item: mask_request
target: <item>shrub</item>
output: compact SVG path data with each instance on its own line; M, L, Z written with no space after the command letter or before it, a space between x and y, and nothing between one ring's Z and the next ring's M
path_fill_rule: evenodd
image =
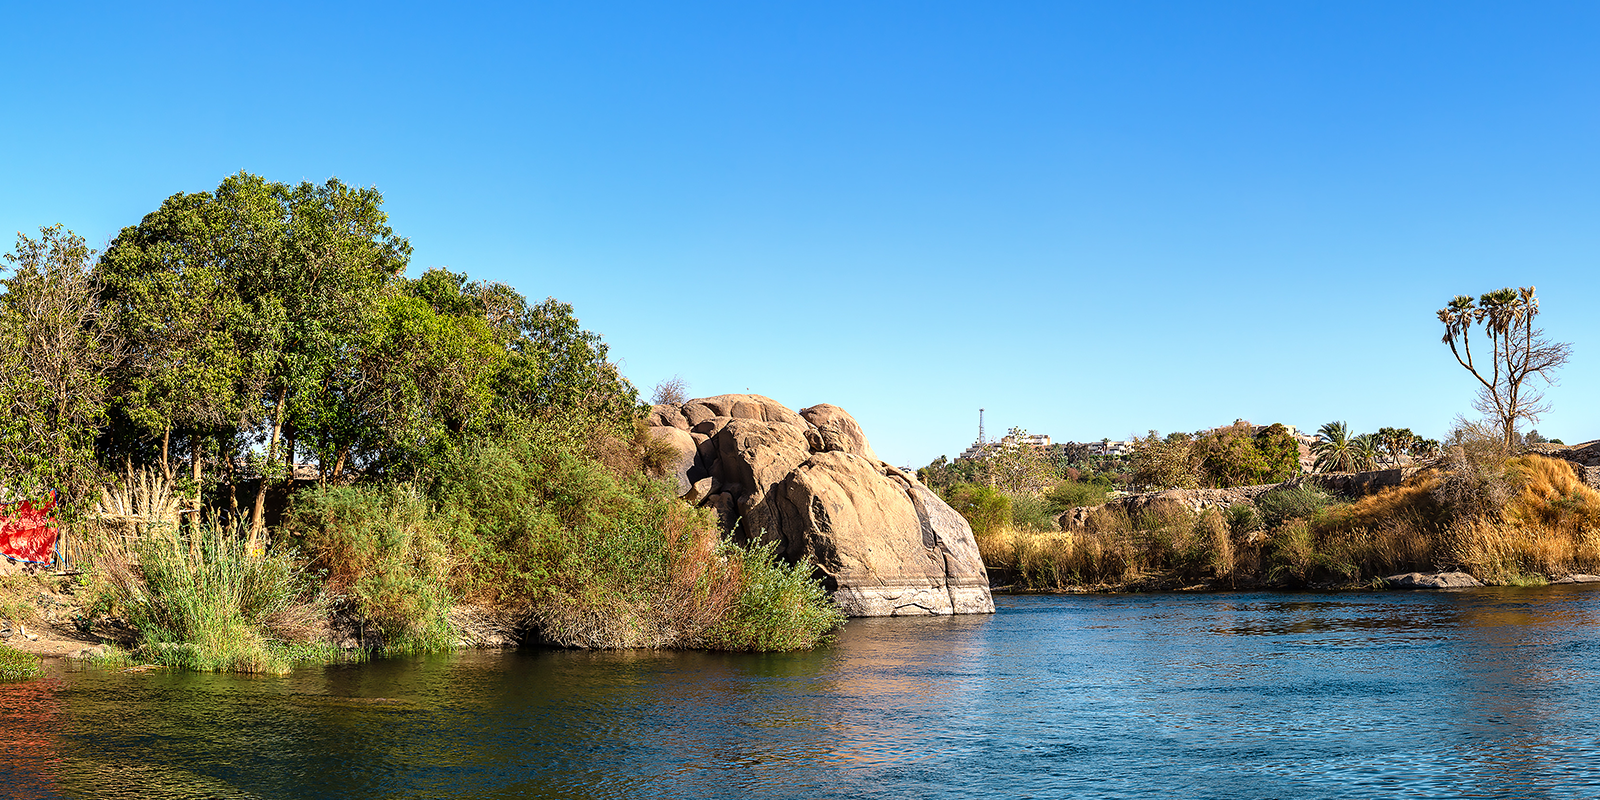
M967 483L950 487L945 493L946 502L966 519L977 536L989 535L1010 525L1012 521L1012 502L1010 497L992 487Z
M205 671L286 672L292 659L284 654L270 631L274 619L294 613L306 586L289 558L281 554L253 557L247 554L242 532L227 531L216 525L195 525L185 537L159 527L136 542L137 567L102 560L116 598L145 640L141 656L156 663Z
M0 644L0 683L30 680L42 676L42 669L40 659L36 656Z
M1048 502L1052 512L1057 515L1073 508L1095 506L1105 503L1110 489L1109 481L1083 482L1067 480L1057 484L1046 493L1045 498Z
M746 547L725 544L720 551L740 578L740 590L727 614L703 634L698 644L714 649L766 651L810 648L822 642L845 621L844 615L830 600L820 584L813 578L810 566L804 562L787 566L776 558L774 544L752 544Z
M372 627L384 649L393 652L440 650L453 643L448 615L453 603L451 571L461 560L439 521L430 517L427 501L410 485L316 488L300 494L286 527L304 553L311 570L323 576L328 593Z
M1240 536L1260 530L1263 524L1262 516L1254 504L1246 502L1231 504L1224 515L1226 523L1231 533L1236 536Z
M1039 495L1022 494L1010 497L1012 525L1021 530L1041 532L1058 530L1057 513L1049 500Z
M1502 508L1518 490L1516 473L1508 468L1512 453L1499 432L1484 423L1467 421L1459 417L1446 443L1446 452L1440 460L1440 480L1434 490L1434 497L1458 523L1498 517Z
M622 439L597 442L571 426L539 425L502 441L480 441L444 459L429 489L435 508L411 487L318 490L302 494L292 524L312 562L356 613L379 622L390 649L439 649L453 643L452 603L463 602L514 622L539 639L562 646L600 648L689 646L737 649L812 647L843 619L806 567L778 564L769 549L737 547L722 540L708 513L683 504L666 484L645 477Z
M1266 527L1277 528L1290 519L1311 519L1332 504L1332 498L1321 488L1311 484L1301 483L1281 486L1264 493L1254 501Z

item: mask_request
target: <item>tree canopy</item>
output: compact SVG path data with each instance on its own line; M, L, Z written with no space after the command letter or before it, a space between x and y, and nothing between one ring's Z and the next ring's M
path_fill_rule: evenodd
M0 396L13 412L0 434L0 461L28 450L12 442L55 441L103 467L153 466L194 494L222 486L227 497L210 498L259 531L268 487L285 483L297 465L327 481L352 473L409 477L435 470L446 453L473 439L502 435L538 420L564 419L626 432L641 412L636 392L611 363L602 338L582 328L571 306L552 299L533 304L512 288L438 268L407 279L411 246L389 226L379 191L339 182L280 184L244 172L228 177L212 192L174 194L137 224L123 229L98 259L71 233L48 228L40 240L20 238L0 302L1 359L40 362L7 370ZM55 480L18 454L0 466L9 485ZM53 377L40 358L72 354L74 372ZM65 432L61 438L39 438L48 425ZM255 494L240 499L236 489L249 485Z

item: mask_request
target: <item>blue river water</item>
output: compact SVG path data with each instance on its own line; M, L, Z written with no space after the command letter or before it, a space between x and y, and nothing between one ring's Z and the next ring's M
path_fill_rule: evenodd
M935 798L1600 797L1600 587L1559 586L1416 593L1254 593L1001 597L994 617L853 620L826 649L782 654L522 650L390 659L261 677L55 667L43 682L0 685L0 797Z

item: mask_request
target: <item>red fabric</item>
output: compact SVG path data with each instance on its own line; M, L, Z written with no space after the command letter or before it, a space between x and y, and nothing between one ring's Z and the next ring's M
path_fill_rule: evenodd
M38 508L28 501L21 502L8 511L0 512L0 555L31 563L46 564L53 562L53 553L58 533L50 514L56 503L53 491L51 498Z

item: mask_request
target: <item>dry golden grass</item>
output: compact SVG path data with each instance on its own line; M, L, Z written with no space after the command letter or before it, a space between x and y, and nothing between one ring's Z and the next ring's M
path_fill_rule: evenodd
M1593 568L1600 545L1594 532L1574 534L1541 526L1527 526L1480 520L1461 524L1453 530L1452 553L1461 567L1484 582L1492 584L1518 583L1533 577L1558 576Z
M1592 572L1600 568L1600 493L1583 483L1568 462L1530 454L1509 460L1507 467L1518 490L1506 504L1499 519L1479 519L1460 522L1450 531L1453 558L1466 570L1487 583L1516 583L1531 579L1555 578L1576 572Z
M1436 472L1428 471L1411 476L1400 486L1383 490L1349 504L1330 509L1328 514L1317 520L1316 528L1321 532L1368 530L1388 527L1403 519L1409 527L1426 527L1427 523L1442 520L1442 509L1435 496L1441 479Z
M1600 528L1600 492L1582 482L1569 462L1536 455L1527 455L1510 460L1508 468L1520 489L1503 510L1504 519L1509 523L1524 526L1540 526L1572 532Z
M1078 587L1118 587L1136 583L1193 583L1229 580L1237 570L1236 560L1239 550L1220 513L1211 509L1197 515L1184 510L1168 509L1130 521L1126 515L1109 513L1093 516L1087 530L1079 532L1031 532L1007 527L977 537L981 557L994 575L1020 588L1036 590L1060 590Z

